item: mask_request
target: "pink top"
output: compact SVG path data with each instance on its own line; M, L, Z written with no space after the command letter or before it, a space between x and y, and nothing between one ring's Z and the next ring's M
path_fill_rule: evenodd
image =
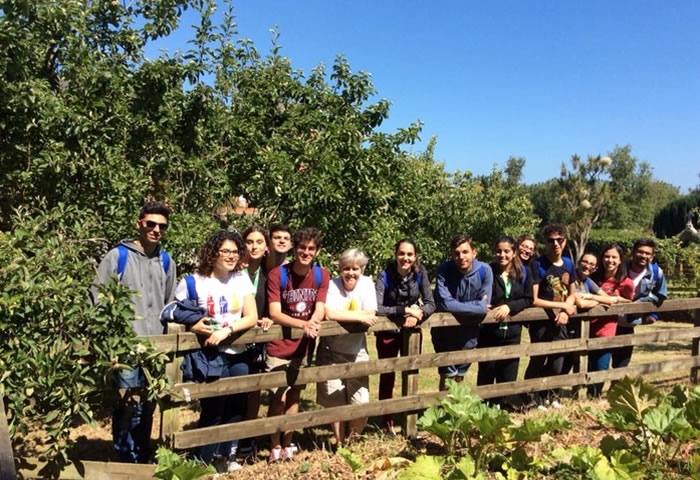
M628 276L618 284L614 278L608 278L600 284L600 288L606 292L609 296L618 296L632 300L634 297L634 292L635 288L633 282ZM604 317L595 318L590 321L590 337L610 337L615 336L617 327L617 316L606 316Z

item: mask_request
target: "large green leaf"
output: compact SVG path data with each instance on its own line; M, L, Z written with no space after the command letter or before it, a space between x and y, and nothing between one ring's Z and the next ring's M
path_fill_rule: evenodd
M445 463L444 457L420 455L415 462L405 470L403 472L399 478L402 480L443 480L442 469Z
M637 425L641 424L645 412L659 403L661 395L653 386L640 377L633 378L626 377L622 380L617 382L614 386L608 393L608 400L610 404L610 413L622 415L626 422Z

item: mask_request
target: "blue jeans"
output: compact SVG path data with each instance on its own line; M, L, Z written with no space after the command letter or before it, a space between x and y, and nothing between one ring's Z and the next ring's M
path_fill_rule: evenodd
M612 364L613 368L623 368L629 365L633 351L634 346L627 346L623 347L619 347L612 350ZM618 325L616 336L634 334L634 327L622 327Z
M147 463L151 460L152 450L150 444L150 438L153 420L154 402L136 402L129 400L125 401L121 400L115 407L113 412L112 429L113 443L121 462L132 463ZM118 388L129 388L146 386L146 379L143 371L138 367L130 371L121 371L114 376Z
M240 421L245 417L247 409L247 392L229 395L206 398L200 399L201 411L198 428L202 428L232 423ZM232 355L220 353L222 364L221 377L208 378L207 382L213 381L219 378L235 377L249 374L248 360L250 356L245 352L237 355ZM198 448L196 456L203 462L211 463L215 455L226 457L230 455L232 446L237 444L237 440L233 440L205 445Z
M609 370L610 366L610 361L612 357L612 350L597 350L589 353L589 372ZM596 383L588 386L587 390L589 395L599 397L602 393L604 383Z

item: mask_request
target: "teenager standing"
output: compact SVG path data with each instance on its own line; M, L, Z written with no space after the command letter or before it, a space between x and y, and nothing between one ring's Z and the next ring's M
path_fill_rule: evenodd
M396 243L394 249L394 258L384 270L378 274L376 282L377 314L388 318L402 328L412 328L430 316L435 310L435 304L427 271L420 262L416 242L409 238L403 238ZM376 332L376 347L379 359L398 357L401 350L403 334L400 328L395 330ZM379 400L392 398L395 382L395 372L380 374L379 387ZM389 434L395 435L393 414L384 415L385 427Z

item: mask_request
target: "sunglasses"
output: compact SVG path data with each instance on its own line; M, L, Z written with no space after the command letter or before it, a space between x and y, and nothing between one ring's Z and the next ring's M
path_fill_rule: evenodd
M566 240L564 237L557 237L555 238L548 238L546 239L547 243L552 244L556 243L561 244Z
M156 226L158 226L161 232L165 232L168 228L168 224L166 223L160 223L150 220L144 220L146 221L142 221L142 223L146 228L150 230L155 229Z

